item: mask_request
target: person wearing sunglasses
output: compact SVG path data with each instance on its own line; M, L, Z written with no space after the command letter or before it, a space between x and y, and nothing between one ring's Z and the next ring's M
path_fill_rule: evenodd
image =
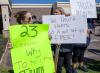
M26 11L19 11L21 12L17 12L15 16L17 23L22 24L28 24L26 23L32 24L33 22L32 14L30 12Z

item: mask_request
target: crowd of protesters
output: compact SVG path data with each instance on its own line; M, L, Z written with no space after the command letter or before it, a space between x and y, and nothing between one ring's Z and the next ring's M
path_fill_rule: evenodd
M56 50L59 46L60 49L59 50L58 62L57 67L57 72L55 73L62 73L62 66L64 66L66 70L66 73L77 73L77 68L78 68L84 71L84 72L88 72L88 68L84 65L85 60L84 62L84 54L86 50L90 43L91 38L90 36L92 33L92 29L94 28L93 24L92 20L93 21L92 19L87 19L88 23L87 21L88 25L87 34L88 34L87 37L87 43L85 44L51 44L51 47L54 52L54 54L55 54ZM34 17L30 12L26 11L19 11L21 12L16 13L15 17L17 22L20 24L41 24L41 22L37 20L37 18L34 14ZM52 11L53 13L51 14L56 15L64 15L67 16L65 17L70 16L70 14L66 14L63 9L64 8L58 7L56 8ZM55 55L54 56L55 59ZM10 46L11 48L11 45Z

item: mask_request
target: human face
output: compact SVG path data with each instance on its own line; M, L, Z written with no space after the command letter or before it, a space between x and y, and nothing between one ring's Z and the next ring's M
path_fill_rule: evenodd
M32 14L28 12L28 13L25 14L25 19L22 21L25 23L30 23L30 25L33 21L32 16Z
M56 15L61 15L62 14L60 10L58 9L56 9L53 14Z

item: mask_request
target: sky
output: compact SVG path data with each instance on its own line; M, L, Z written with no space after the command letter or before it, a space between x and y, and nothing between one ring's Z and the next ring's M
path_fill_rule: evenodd
M53 3L58 1L59 2L69 2L71 0L12 0L12 3L15 4L48 4ZM100 0L96 0L96 2L100 2Z

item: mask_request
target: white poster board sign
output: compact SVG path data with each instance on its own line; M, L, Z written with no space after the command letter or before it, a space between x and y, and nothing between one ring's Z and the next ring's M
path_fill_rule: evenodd
M87 25L87 21L86 17L85 17L74 15L75 16L64 17L66 16L60 17L62 16L57 17L59 16L55 17L57 16L43 16L42 20L43 18L43 21L44 24L49 24L50 25L49 32L50 30L50 34L52 37L51 42L54 44L65 43L69 43L67 44L72 43L86 43L86 33Z
M96 5L96 4L95 0L70 0L71 9L72 15L75 14L86 15L88 19L89 18L97 18Z

